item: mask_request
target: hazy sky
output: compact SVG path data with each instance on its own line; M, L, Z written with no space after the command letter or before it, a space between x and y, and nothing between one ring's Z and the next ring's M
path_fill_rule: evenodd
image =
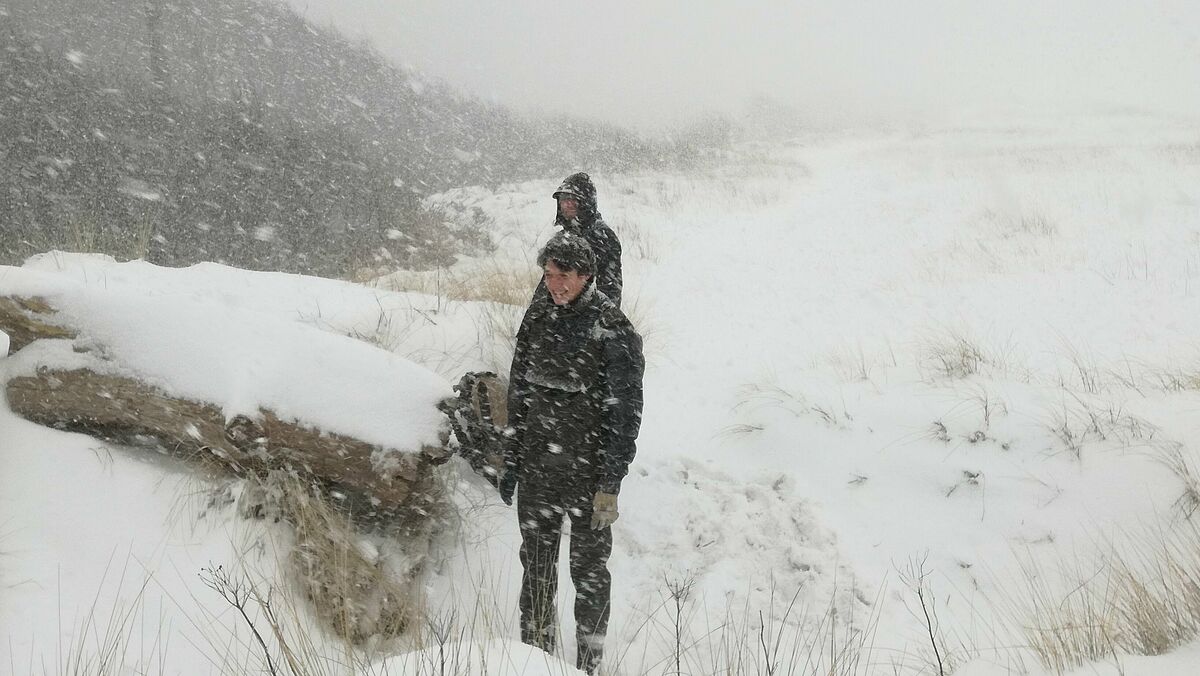
M872 117L1015 105L1033 109L1115 105L1200 114L1200 0L766 0L673 2L666 0L551 1L547 0L287 0L316 23L335 25L350 37L368 37L385 55L475 96L524 109L564 111L646 128L664 128L709 110L737 111L754 95L768 95L815 113Z

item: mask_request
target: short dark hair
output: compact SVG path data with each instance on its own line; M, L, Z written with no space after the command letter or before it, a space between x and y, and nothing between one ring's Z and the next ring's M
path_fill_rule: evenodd
M545 245L538 254L537 262L540 267L544 268L547 262L553 261L557 267L565 271L573 271L583 275L594 275L596 266L594 253L586 240L582 236L563 231L555 234Z

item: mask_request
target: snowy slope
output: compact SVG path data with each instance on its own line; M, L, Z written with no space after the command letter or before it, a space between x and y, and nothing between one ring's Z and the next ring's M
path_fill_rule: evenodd
M1183 522L1176 502L1185 487L1162 459L1173 451L1194 458L1200 323L1200 141L1191 125L1148 117L936 130L825 134L744 149L726 164L689 175L596 176L602 212L625 243L626 306L647 338L646 412L637 459L623 488L612 567L615 589L610 651L622 674L674 673L677 648L684 673L713 673L743 651L740 671L765 672L759 638L775 636L784 660L802 674L829 668L831 646L866 643L865 658L839 673L937 673L911 578L920 576L952 663L964 674L1042 673L1004 609L1022 580L1019 561L1086 561L1101 541ZM264 401L309 420L388 443L425 441L437 421L398 401L431 401L463 370L504 365L505 336L490 336L496 311L511 316L518 308L336 282L203 265L181 270L55 253L0 272L0 292L51 292L137 372L222 402L231 413ZM122 662L168 673L217 673L258 657L242 626L196 579L201 567L242 561L267 583L278 583L274 554L287 546L286 531L236 516L237 484L216 493L175 463L32 425L0 411L0 648L16 673L55 672L81 640L85 653L105 642L81 628L91 612L104 632L112 607L136 608ZM458 520L445 527L426 581L431 617L469 619L473 654L516 673L570 673L513 643L519 570L515 518L482 483L452 464ZM461 188L433 198L449 208L480 209L493 219L498 253L432 274L463 278L473 270L525 269L550 231L554 178L492 190ZM1162 657L1121 656L1094 669L1123 668L1126 674L1192 673L1200 664L1194 644ZM428 654L374 658L377 668L417 674ZM30 366L36 355L22 352L2 362L6 377Z

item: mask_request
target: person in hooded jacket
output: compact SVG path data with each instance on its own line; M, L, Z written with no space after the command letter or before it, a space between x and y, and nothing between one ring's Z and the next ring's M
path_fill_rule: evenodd
M553 652L556 644L555 605L559 545L564 519L570 519L570 576L576 592L577 666L591 675L599 667L608 623L611 579L607 567L621 483L634 456L642 411L644 362L641 337L615 303L597 288L596 258L584 237L567 230L554 235L537 256L547 293L536 295L519 329L511 370L508 397L509 435L500 495L508 505L518 484L517 509L522 541L520 556L523 572L520 600L522 642Z
M596 188L588 173L580 172L568 176L553 193L556 203L556 217L555 224L567 232L582 236L592 249L596 260L595 279L596 287L620 308L623 287L621 258L622 250L618 237L603 219L598 209ZM544 283L539 285L535 297L544 291Z

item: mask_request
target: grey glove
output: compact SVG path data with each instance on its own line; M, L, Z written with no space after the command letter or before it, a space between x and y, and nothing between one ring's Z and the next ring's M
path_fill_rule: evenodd
M617 495L612 493L598 492L594 494L593 505L593 511L590 525L593 530L608 528L616 521L619 515L617 507Z

